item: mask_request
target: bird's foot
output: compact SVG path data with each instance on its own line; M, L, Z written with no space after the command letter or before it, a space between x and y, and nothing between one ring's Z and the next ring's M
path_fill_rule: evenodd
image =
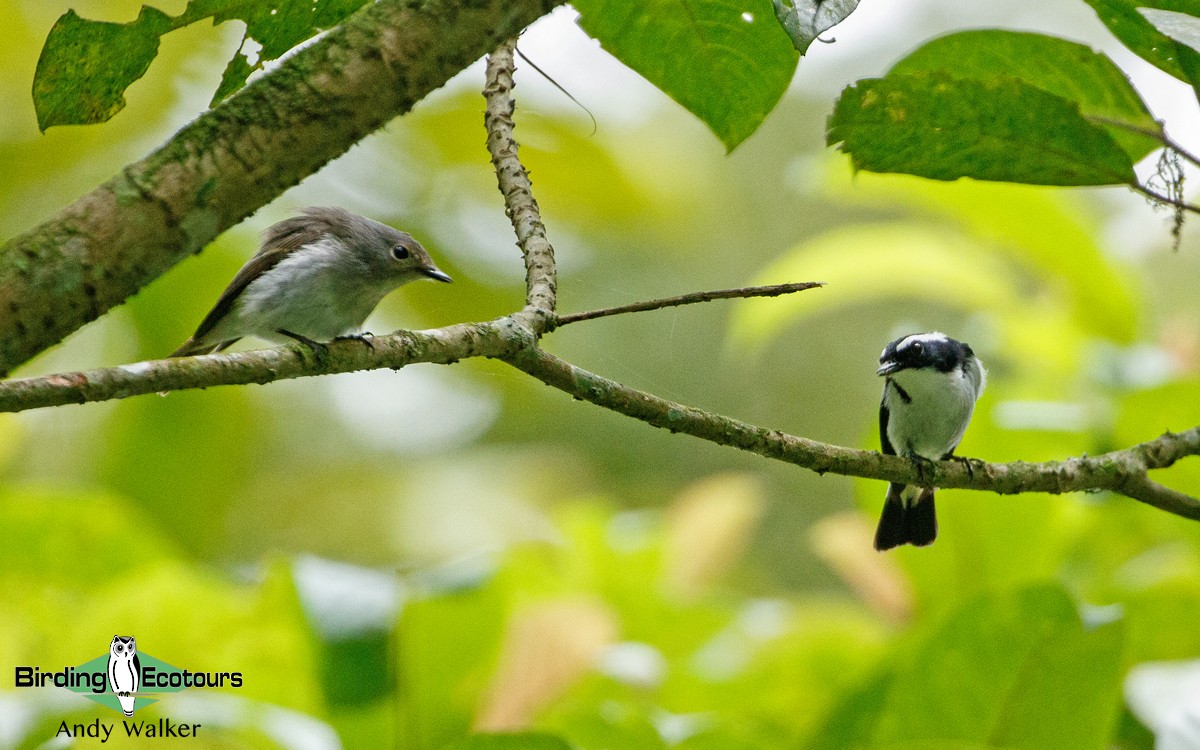
M967 472L969 478L972 482L974 479L974 472L973 465L974 459L966 457L951 455L949 459L963 464Z
M917 471L920 486L928 486L926 483L926 472L936 463L932 460L914 453L910 453L907 457L913 462Z
M283 329L279 329L277 333L292 339L307 347L315 359L322 365L327 364L328 360L328 348L326 344L315 341L305 336Z
M372 332L362 332L358 333L342 335L335 337L334 341L345 341L349 340L356 341L365 345L370 349L374 350L374 346L371 340L374 336Z

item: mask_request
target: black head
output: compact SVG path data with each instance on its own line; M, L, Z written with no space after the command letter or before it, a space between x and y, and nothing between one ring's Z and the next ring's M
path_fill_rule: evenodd
M931 369L943 372L948 372L961 367L973 354L971 348L965 344L950 338L939 332L912 334L897 339L886 346L880 357L880 366L877 371L877 375L890 375L901 370L918 369Z

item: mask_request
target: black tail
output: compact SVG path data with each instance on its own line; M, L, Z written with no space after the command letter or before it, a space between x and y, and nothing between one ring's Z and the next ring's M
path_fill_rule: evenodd
M884 551L906 543L918 546L925 546L933 543L937 535L937 524L933 488L921 488L915 499L910 504L906 504L902 496L906 486L891 482L876 534L874 545L877 550Z

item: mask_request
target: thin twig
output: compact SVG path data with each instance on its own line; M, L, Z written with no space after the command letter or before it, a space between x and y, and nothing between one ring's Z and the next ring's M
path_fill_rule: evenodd
M1200 207L1186 202L1174 199L1156 192L1135 181L1126 185L1131 189L1142 194L1151 200L1164 205L1171 206L1178 209L1194 213L1200 214Z
M1173 514L1200 520L1196 499L1149 479L1145 474L1132 476L1121 485L1118 491L1131 498Z
M1158 141L1166 147L1179 153L1183 158L1196 166L1200 166L1200 158L1192 154L1169 136L1161 123L1157 123L1160 128L1156 131L1123 121L1100 116L1089 116L1084 119L1096 124L1114 127L1133 133L1145 136Z
M824 282L800 282L766 286L757 286L700 292L606 308L558 316L556 323L558 327L577 322L626 313L647 311L720 299L760 297L772 297L824 286Z

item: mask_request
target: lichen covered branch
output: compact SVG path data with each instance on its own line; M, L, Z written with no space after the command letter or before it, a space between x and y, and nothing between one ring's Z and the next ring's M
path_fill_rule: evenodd
M312 351L300 344L276 348L141 362L109 368L0 381L0 412L13 412L58 405L120 399L143 394L226 385L261 384L285 379L373 369L397 369L418 362L447 364L473 357L501 357L532 343L534 334L512 316L489 322L462 324L425 331L399 331L391 335L371 337L369 344L354 340L333 341L322 351Z
M1200 501L1147 479L1147 471L1167 467L1183 457L1200 455L1200 426L1181 433L1169 433L1127 449L1096 456L1041 463L1018 462L993 464L973 459L934 462L920 468L907 459L822 443L736 420L671 401L626 386L577 367L538 348L526 348L504 358L524 372L572 396L675 433L683 433L712 442L795 464L821 474L830 473L896 482L989 491L1004 494L1032 492L1058 493L1106 490L1119 493L1181 516L1200 521Z
M512 96L514 63L513 53L515 42L509 41L500 45L488 58L486 82L484 92L486 101L485 124L487 131L487 145L497 177L499 188L523 255L526 269L526 309L536 314L539 333L551 330L556 308L557 279L554 252L548 240L528 174L518 157L518 145L513 135L515 102Z

